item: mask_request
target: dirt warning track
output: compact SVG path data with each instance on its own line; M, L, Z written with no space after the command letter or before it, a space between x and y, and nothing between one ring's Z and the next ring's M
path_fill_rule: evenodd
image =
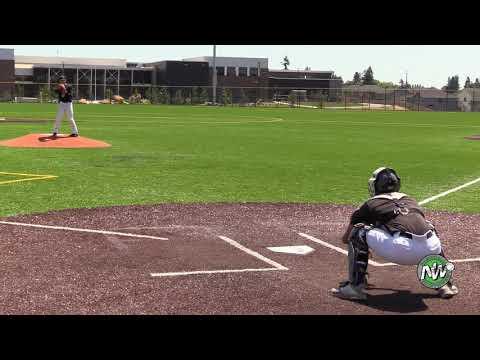
M413 313L417 314L478 313L480 290L476 285L480 279L480 216L434 212L427 215L437 224L448 258L466 261L456 263L454 279L461 293L450 301L437 298L434 291L424 288L417 280L415 267L385 266L369 266L370 278L374 285L365 304L341 300L330 296L327 292L346 276L345 246L338 240L353 207L329 205L274 204L167 204L151 206L137 206L70 210L0 219L0 268L3 274L0 313L5 314L394 314ZM384 264L385 260L374 258L376 264Z

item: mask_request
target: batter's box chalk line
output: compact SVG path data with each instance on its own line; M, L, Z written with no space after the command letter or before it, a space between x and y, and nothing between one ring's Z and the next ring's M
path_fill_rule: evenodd
M197 271L170 272L160 273L151 273L152 277L182 276L190 275L211 274L239 273L246 272L255 272L278 271L285 271L290 269L260 254L259 253L244 246L232 239L228 237L224 236L217 236L222 240L242 251L272 266L273 267L267 268L256 268L234 269L217 270Z
M88 229L67 227L59 226L55 226L25 223L4 221L0 221L0 224L7 225L15 226L30 227L44 229L60 230L76 232L95 233L106 235L112 235L129 237L142 238L152 239L159 240L168 240L168 238L155 236L138 234L118 232L102 230Z

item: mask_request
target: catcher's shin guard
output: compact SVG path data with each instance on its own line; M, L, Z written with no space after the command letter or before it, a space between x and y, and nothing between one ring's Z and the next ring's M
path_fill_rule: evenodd
M349 282L354 286L358 286L366 283L366 278L369 254L368 245L366 239L366 234L371 228L363 224L356 224L350 234L348 245L349 278Z

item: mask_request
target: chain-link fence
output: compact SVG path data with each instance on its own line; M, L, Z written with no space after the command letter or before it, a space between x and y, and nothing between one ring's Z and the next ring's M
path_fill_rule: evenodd
M435 89L384 89L379 87L369 88L358 87L330 88L319 89L315 88L303 89L294 88L254 87L216 87L216 105L227 106L293 107L326 110L395 111L480 111L480 89L466 89L459 91L451 91ZM151 104L188 105L199 105L212 104L214 90L212 86L155 86L148 84L99 84L71 83L74 101L84 103L108 103ZM7 102L36 102L43 103L56 102L58 97L55 91L56 84L16 82L17 83L0 83L0 101Z

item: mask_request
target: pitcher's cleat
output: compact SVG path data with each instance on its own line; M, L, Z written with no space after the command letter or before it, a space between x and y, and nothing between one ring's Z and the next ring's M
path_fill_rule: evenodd
M353 286L352 284L344 282L340 284L339 288L332 288L329 293L334 296L342 299L353 300L362 300L362 301L367 299L367 294L364 293L363 290L365 286L363 285L357 286Z
M54 132L51 137L57 137L57 133L55 132Z
M447 284L442 287L438 289L437 290L438 295L442 298L444 299L448 299L458 294L458 289L455 285L451 284Z
M78 137L79 135L75 133L73 133L69 136L72 137Z

